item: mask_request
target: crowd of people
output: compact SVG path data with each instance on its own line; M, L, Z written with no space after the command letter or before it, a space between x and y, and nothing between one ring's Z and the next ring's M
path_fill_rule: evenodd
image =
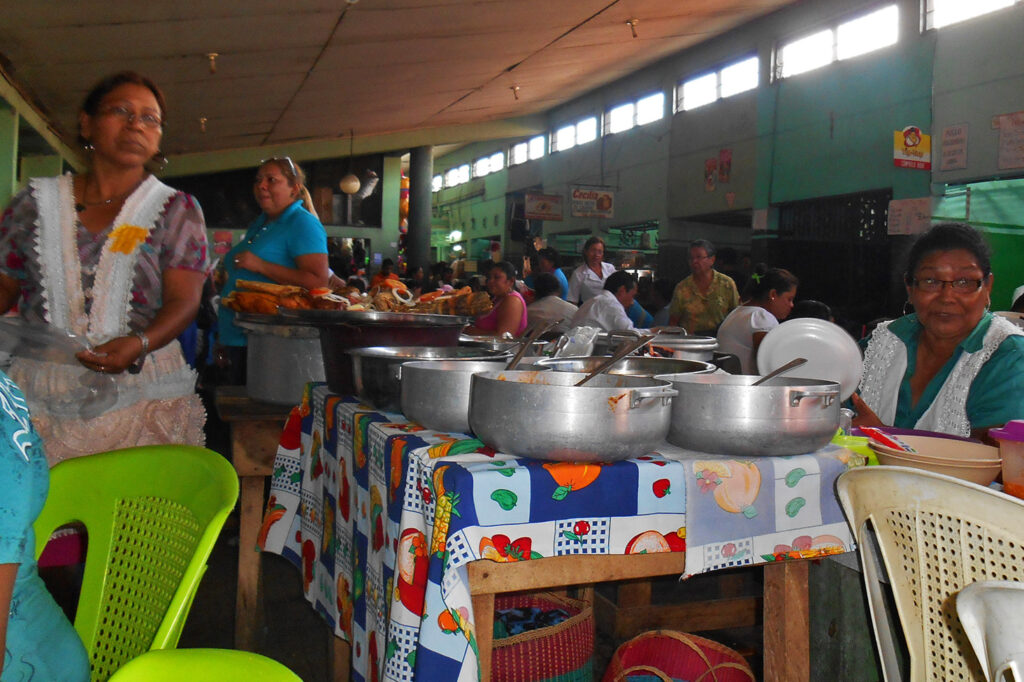
M39 579L33 554L32 525L46 497L47 468L66 458L135 445L204 442L205 409L196 393L196 372L188 365L177 338L194 322L211 279L203 214L195 199L156 180L167 105L155 82L126 71L102 80L85 98L79 115L79 136L89 162L82 173L31 180L0 216L0 314L14 314L26 323L45 324L85 343L73 363L15 355L6 374L0 373L0 470L9 484L0 507L0 615L0 650L5 650L3 666L17 665L42 673L42 679L87 680L89 666L77 637ZM858 425L889 425L984 437L987 429L1024 416L1024 331L989 310L993 280L988 249L978 232L964 224L941 224L921 235L910 252L904 275L908 309L902 318L880 322L864 340L864 377L852 401ZM719 350L737 357L743 373L757 374L757 348L767 334L790 316L833 318L827 304L797 299L799 279L786 269L757 264L747 277L735 278L716 269L716 249L710 241L698 239L688 246L689 275L677 283L662 279L651 281L640 303L637 277L605 261L605 241L594 235L583 244L581 264L565 273L557 250L542 245L520 274L510 262L500 261L465 282L474 289L486 288L493 300L492 310L476 318L466 333L517 337L532 323L552 323L559 332L587 325L604 331L682 327L690 334L716 336ZM313 288L347 284L368 288L401 276L388 258L368 282L359 275L330 270L326 235L311 201L302 169L289 157L262 160L256 171L252 194L261 211L240 242L224 256L214 278L221 295L228 295L242 279ZM217 315L217 361L224 383L245 383L245 335L224 306ZM95 414L72 410L66 397L97 376L109 378L114 398ZM462 286L449 263L405 273L413 295Z

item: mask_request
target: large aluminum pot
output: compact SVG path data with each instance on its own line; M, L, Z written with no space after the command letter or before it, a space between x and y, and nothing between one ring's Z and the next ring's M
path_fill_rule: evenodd
M318 330L313 327L291 324L277 316L245 314L240 313L236 323L247 332L247 365L246 392L249 397L258 401L284 405L294 405L301 402L305 384L312 381L324 382L325 374Z
M473 320L467 317L448 315L362 311L357 312L310 309L281 309L279 315L318 327L326 380L331 391L340 394L350 395L356 392L351 357L345 353L351 348L386 346L455 346L463 327Z
M432 430L460 433L470 433L469 414L471 379L474 373L488 371L498 372L505 369L508 359L497 360L436 360L405 362L401 367L401 410L406 417ZM518 369L549 370L538 366L528 366L520 364Z
M717 368L713 363L688 360L679 360L672 358L663 358L636 356L627 356L609 369L608 374L652 377L658 375L692 373L702 374L715 372ZM589 373L609 359L604 356L549 358L539 360L537 364L549 367L555 371L578 372Z
M356 394L361 400L378 409L387 410L398 410L401 406L401 365L408 361L443 359L458 361L481 360L504 358L506 365L511 356L508 352L450 346L379 346L375 347L350 349L347 353L351 357ZM444 400L444 395L438 395L434 397L438 401Z
M700 336L681 334L660 334L653 340L651 345L670 349L673 354L673 358L709 362L713 361L715 352L719 346L717 338L709 336Z
M518 340L507 340L496 337L476 336L463 334L459 336L458 345L461 346L475 348L482 348L490 350L508 351L514 354L517 352L521 344ZM539 340L533 342L530 349L527 352L527 356L541 356L541 351L548 342Z
M481 372L472 376L469 420L472 431L486 444L501 452L538 459L568 461L613 461L646 454L662 443L668 431L671 412L671 398L677 393L667 381L643 377L599 375L582 387L573 385L586 376L582 373L518 371Z
M738 456L794 455L812 452L826 445L835 434L839 423L839 383L812 379L779 377L762 386L750 386L759 376L719 374L675 374L656 377L668 381L679 393L673 401L671 425L668 436L669 442L685 448L704 452Z

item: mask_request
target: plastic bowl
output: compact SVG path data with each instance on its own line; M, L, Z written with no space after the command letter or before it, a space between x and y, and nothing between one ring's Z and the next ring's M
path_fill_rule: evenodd
M1001 470L1001 465L998 463L985 466L969 465L961 465L951 462L944 463L932 462L925 462L889 452L884 452L873 447L877 454L880 464L885 465L901 466L929 471L946 475L985 486L989 485L997 477Z
M871 447L880 453L886 453L921 461L943 464L968 465L1000 465L1001 459L998 448L975 442L938 437L911 435L900 435L900 439L917 452L910 452L894 449L876 442L870 442Z

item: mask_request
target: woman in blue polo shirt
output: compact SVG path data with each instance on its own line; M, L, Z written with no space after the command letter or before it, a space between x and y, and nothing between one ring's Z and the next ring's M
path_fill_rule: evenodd
M964 224L948 223L934 226L919 238L910 251L904 277L909 301L915 312L877 327L867 344L860 395L854 395L855 425L889 425L984 438L989 428L1024 417L1024 333L1012 323L988 311L993 280L988 247L974 229Z
M262 212L248 229L244 239L224 257L226 283L221 292L222 299L235 290L237 279L260 281L299 286L309 289L327 286L329 275L326 232L314 212L301 168L288 157L267 159L259 166L254 184L254 194ZM234 323L235 312L221 305L218 314L218 339L229 364L227 383L244 383L246 334Z

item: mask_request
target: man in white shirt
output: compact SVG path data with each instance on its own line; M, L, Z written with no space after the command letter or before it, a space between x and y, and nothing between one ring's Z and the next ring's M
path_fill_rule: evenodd
M552 330L558 332L563 332L568 329L567 322L577 311L578 307L560 298L560 292L561 288L559 280L551 273L546 272L536 275L534 281L535 301L527 306L528 319L530 324L554 322L558 323Z
M633 303L637 290L637 281L631 273L621 270L610 274L605 281L603 289L599 294L581 304L578 310L569 323L569 328L581 326L597 327L605 331L634 329L634 325L625 312Z

